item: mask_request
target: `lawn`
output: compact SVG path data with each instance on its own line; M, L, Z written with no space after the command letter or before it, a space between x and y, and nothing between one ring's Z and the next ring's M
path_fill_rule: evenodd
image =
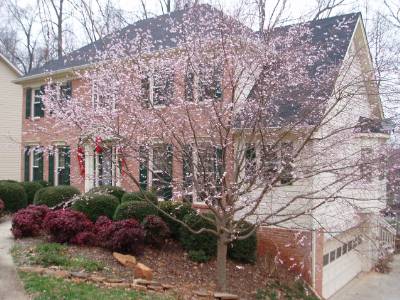
M94 299L99 300L140 299L165 300L174 298L152 294L146 294L134 291L127 291L123 289L115 288L110 289L104 288L100 288L93 284L85 283L76 283L61 279L30 273L20 272L19 274L24 284L26 291L36 300L52 300L56 299L73 300L90 300Z

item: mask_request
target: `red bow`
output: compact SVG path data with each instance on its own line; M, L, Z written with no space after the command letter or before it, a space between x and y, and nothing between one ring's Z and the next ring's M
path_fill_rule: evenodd
M82 146L78 146L77 152L77 156L79 165L80 175L83 176L85 175L85 157L84 148Z
M95 142L96 146L95 147L95 152L98 153L102 153L103 151L103 147L101 145L102 141L101 137L96 137Z

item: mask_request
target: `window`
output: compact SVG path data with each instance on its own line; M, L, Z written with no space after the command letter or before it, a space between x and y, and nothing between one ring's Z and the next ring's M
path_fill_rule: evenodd
M72 83L71 81L67 81L67 82L61 85L60 86L60 100L64 101L69 100L72 96Z
M48 180L51 185L70 185L70 147L66 146L58 146L53 151L49 152L48 163L49 161L49 173Z
M44 107L42 97L44 94L44 87L42 87L38 89L33 90L34 94L33 100L34 98L33 105L33 117L44 117Z
M360 171L361 180L362 179L363 179L368 182L371 182L372 180L372 168L371 163L372 149L370 148L362 148L361 151Z
M336 258L337 258L341 257L342 253L342 247L340 247L336 249Z
M333 262L336 258L335 254L336 256L336 251L334 250L330 252L330 262Z
M172 70L165 70L161 71L154 71L151 76L143 76L141 84L142 93L141 93L145 103L149 105L146 106L163 106L168 104L172 100L173 94L173 88L174 74Z
M342 253L345 254L347 253L347 243L345 243L342 247Z
M93 108L94 110L103 109L115 109L116 101L116 94L117 92L115 88L111 86L107 85L107 83L101 83L98 81L94 80L92 84L92 102Z
M262 148L261 155L262 153L261 165L264 174L264 178L268 180L272 180L276 175L281 166L282 170L280 176L280 182L283 184L291 184L293 181L293 142L285 142L278 145L272 146L268 145Z
M255 175L256 169L256 151L254 146L252 145L246 145L245 160L245 175L246 179L250 178Z
M353 249L353 241L349 241L347 244L347 248L349 252L350 251Z
M184 145L183 149L182 150L182 157L183 177L184 199L190 202L194 201L193 200L193 190L192 192L193 186L193 175L194 171L193 160L193 152L192 154L193 149L192 149L191 145Z
M329 254L325 254L323 257L323 266L327 266L325 265L329 264Z
M185 100L191 102L196 101L201 102L207 100L218 100L222 98L222 83L223 71L221 67L210 67L202 65L198 67L201 69L196 72L190 70L189 69L185 75Z
M165 199L172 199L172 153L172 145L160 144L153 147L153 152L152 183L152 187L158 195Z
M25 181L38 181L43 180L43 153L42 149L38 146L26 146L25 149L24 153L25 157L24 164L24 177Z

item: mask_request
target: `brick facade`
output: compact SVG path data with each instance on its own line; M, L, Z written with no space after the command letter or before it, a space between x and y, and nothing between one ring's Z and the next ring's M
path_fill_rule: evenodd
M275 262L287 268L289 271L294 273L302 278L312 286L313 286L312 274L312 232L310 231L293 230L289 229L265 227L261 227L258 232L258 247L257 251L260 258L267 256L273 257ZM315 254L315 281L314 290L320 295L322 295L322 279L323 257L323 234L317 233L316 237Z

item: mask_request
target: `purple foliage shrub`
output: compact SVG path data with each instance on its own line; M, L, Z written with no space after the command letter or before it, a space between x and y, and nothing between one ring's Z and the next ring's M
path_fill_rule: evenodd
M75 244L81 246L96 246L97 244L97 237L95 233L90 231L79 232L75 237L72 238L70 242L73 244Z
M169 228L162 218L154 215L150 215L145 217L142 223L145 233L145 242L150 245L157 248L161 248L165 243L166 238L170 237L170 232Z
M30 205L26 208L20 210L13 215L12 222L12 226L11 231L15 238L20 238L25 237L36 236L40 234L43 228L43 221L46 216L50 211L49 207L42 205L38 206Z
M93 223L83 213L67 209L59 209L61 210L52 211L48 213L44 220L43 227L51 237L53 241L61 243L72 242L73 238L80 233L85 232L89 232L93 231Z
M1 214L4 210L5 206L4 202L0 199L0 216Z
M133 219L122 220L113 222L106 217L100 217L95 224L95 231L99 242L98 245L113 251L124 253L128 253L138 255L143 252L144 236L144 231L142 227L139 222Z

